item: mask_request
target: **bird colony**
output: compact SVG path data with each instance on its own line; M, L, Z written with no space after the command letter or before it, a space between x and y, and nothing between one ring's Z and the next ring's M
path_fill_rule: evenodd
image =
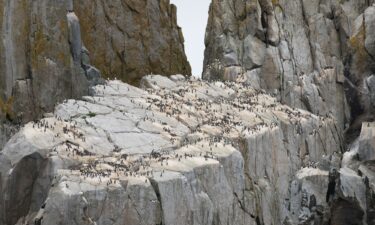
M336 171L341 167L342 138L334 118L317 116L303 110L288 107L263 91L254 89L241 82L211 82L175 75L169 78L156 75L145 76L141 83L142 88L137 88L116 80L94 87L94 95L77 100L66 100L56 106L53 114L46 114L43 119L26 124L7 144L0 154L0 224L103 224L164 225L189 224L229 224L233 225L250 224L297 224L314 219L324 220L330 212L329 204L335 197L335 185L339 178ZM347 197L362 199L348 190Z

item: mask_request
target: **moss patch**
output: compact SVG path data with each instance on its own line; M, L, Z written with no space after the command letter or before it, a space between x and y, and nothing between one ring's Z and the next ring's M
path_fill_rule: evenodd
M352 49L358 53L358 54L363 55L367 55L365 49L364 42L365 44L365 29L364 25L362 25L359 32L357 34L350 38L349 42Z
M86 115L89 117L95 117L96 115L96 113L90 112Z
M35 37L33 42L33 46L31 54L31 58L32 64L36 67L38 67L38 59L40 55L46 51L48 43L47 39L43 33L43 31L39 29L38 29L35 34Z
M4 100L0 98L0 109L2 113L3 114L4 114L8 120L13 120L15 116L14 117L13 106L14 98L11 96L9 99L5 100Z
M360 71L364 71L366 70L367 62L369 58L369 55L365 47L365 26L363 23L358 33L351 37L349 41L349 44L352 51L355 55L355 63L357 67Z

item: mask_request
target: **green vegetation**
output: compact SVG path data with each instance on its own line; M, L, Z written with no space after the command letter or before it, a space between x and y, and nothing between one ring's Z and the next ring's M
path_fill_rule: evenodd
M96 113L90 112L86 115L90 117L95 117L96 115Z

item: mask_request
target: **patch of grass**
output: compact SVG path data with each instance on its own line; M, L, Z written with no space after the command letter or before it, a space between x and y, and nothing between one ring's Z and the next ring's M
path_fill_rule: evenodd
M90 112L86 115L90 117L95 117L96 115L96 113Z

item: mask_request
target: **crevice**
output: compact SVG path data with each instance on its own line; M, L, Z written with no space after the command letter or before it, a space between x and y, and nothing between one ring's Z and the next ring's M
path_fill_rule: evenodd
M315 66L316 68L315 62L316 64L316 58L315 53L316 49L313 45L311 38L310 30L309 25L308 18L306 18L305 12L303 8L303 0L300 0L301 8L302 15L304 24L303 28L304 28L306 36L307 36L309 47L311 58L311 59L313 66L313 70ZM313 71L309 71L307 72L311 72Z
M161 225L164 225L164 222L165 218L164 220L163 206L161 196L157 182L155 179L150 178L149 181L150 179L151 186L153 189L155 193L157 198L160 205L160 211L161 221Z
M131 204L135 210L138 216L139 220L140 221L142 225L147 225L145 221L144 223L144 221L141 214L140 213L135 204L130 195L128 193L128 199L130 200Z
M238 193L233 192L234 195L237 201L240 206L241 210L246 214L250 216L251 218L255 219L257 216L254 215L249 212L244 205L244 204L239 198L237 194Z

